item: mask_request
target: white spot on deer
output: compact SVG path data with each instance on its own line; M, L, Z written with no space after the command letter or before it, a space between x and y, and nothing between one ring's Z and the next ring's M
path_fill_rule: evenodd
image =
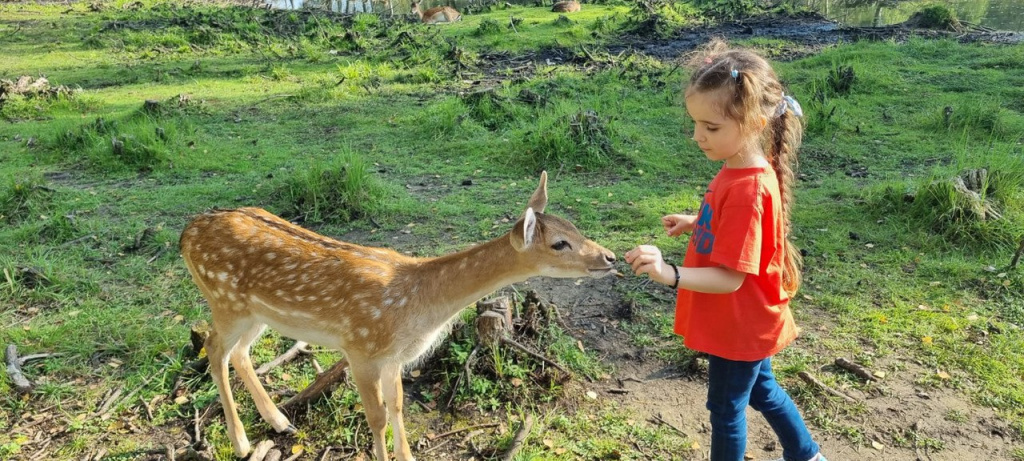
M467 259L463 259L460 263L459 268L459 270L464 270L466 267L467 263Z
M190 236L194 236L198 235L199 231L200 230L196 227L192 227L185 233Z
M372 309L370 313L372 318L374 319L378 319L382 316L382 311L379 309Z
M369 333L369 330L366 328L359 328L358 331L359 336L363 337L364 338L368 337Z
M319 299L315 296L308 296L307 300L310 301L316 301Z
M408 301L408 298L404 297L398 302L398 307L402 308L403 306L404 308Z
M228 277L228 273L226 272L219 272L217 275L217 279L222 282L226 281Z
M232 291L228 291L227 294L228 299L233 302L238 300L238 298L236 294Z
M201 265L198 265L197 269L200 274L201 275L205 277L207 274L206 270L204 266L200 264Z
M268 260L272 260L276 259L277 255L276 254L272 252L269 252L264 254L264 258Z
M295 263L290 263L292 264L288 264L283 268L289 271L293 271L294 270L299 266Z

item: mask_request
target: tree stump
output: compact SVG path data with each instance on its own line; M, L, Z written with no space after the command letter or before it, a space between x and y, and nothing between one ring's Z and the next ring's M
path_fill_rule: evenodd
M512 314L511 303L508 297L503 296L490 300L477 302L478 316L475 323L478 338L481 343L489 347L494 347L501 343L511 329L512 323Z

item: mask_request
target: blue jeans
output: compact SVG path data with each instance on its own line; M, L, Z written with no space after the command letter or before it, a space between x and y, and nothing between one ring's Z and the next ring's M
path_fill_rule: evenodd
M748 404L763 415L775 432L783 449L783 458L787 461L808 461L819 452L819 447L813 440L798 410L786 391L781 388L772 373L770 358L753 362L733 361L709 355L709 388L707 405L712 429L711 461L743 461L747 437L746 408Z

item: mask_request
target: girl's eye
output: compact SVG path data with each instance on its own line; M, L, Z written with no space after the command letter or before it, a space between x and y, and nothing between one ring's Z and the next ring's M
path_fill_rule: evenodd
M711 132L717 132L718 130L718 128L712 128L710 127L706 129L708 130L706 131Z
M571 251L571 245L567 241L561 240L552 245L551 248L557 251L560 251L566 249L570 249Z

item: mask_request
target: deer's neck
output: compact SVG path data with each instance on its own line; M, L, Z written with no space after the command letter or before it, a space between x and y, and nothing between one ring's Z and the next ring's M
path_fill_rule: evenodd
M520 259L519 253L514 250L505 236L450 255L425 260L396 274L393 283L404 284L395 287L400 290L413 293L417 304L426 310L420 314L430 318L432 323L443 323L459 313L463 308L502 287L525 280L532 275Z

